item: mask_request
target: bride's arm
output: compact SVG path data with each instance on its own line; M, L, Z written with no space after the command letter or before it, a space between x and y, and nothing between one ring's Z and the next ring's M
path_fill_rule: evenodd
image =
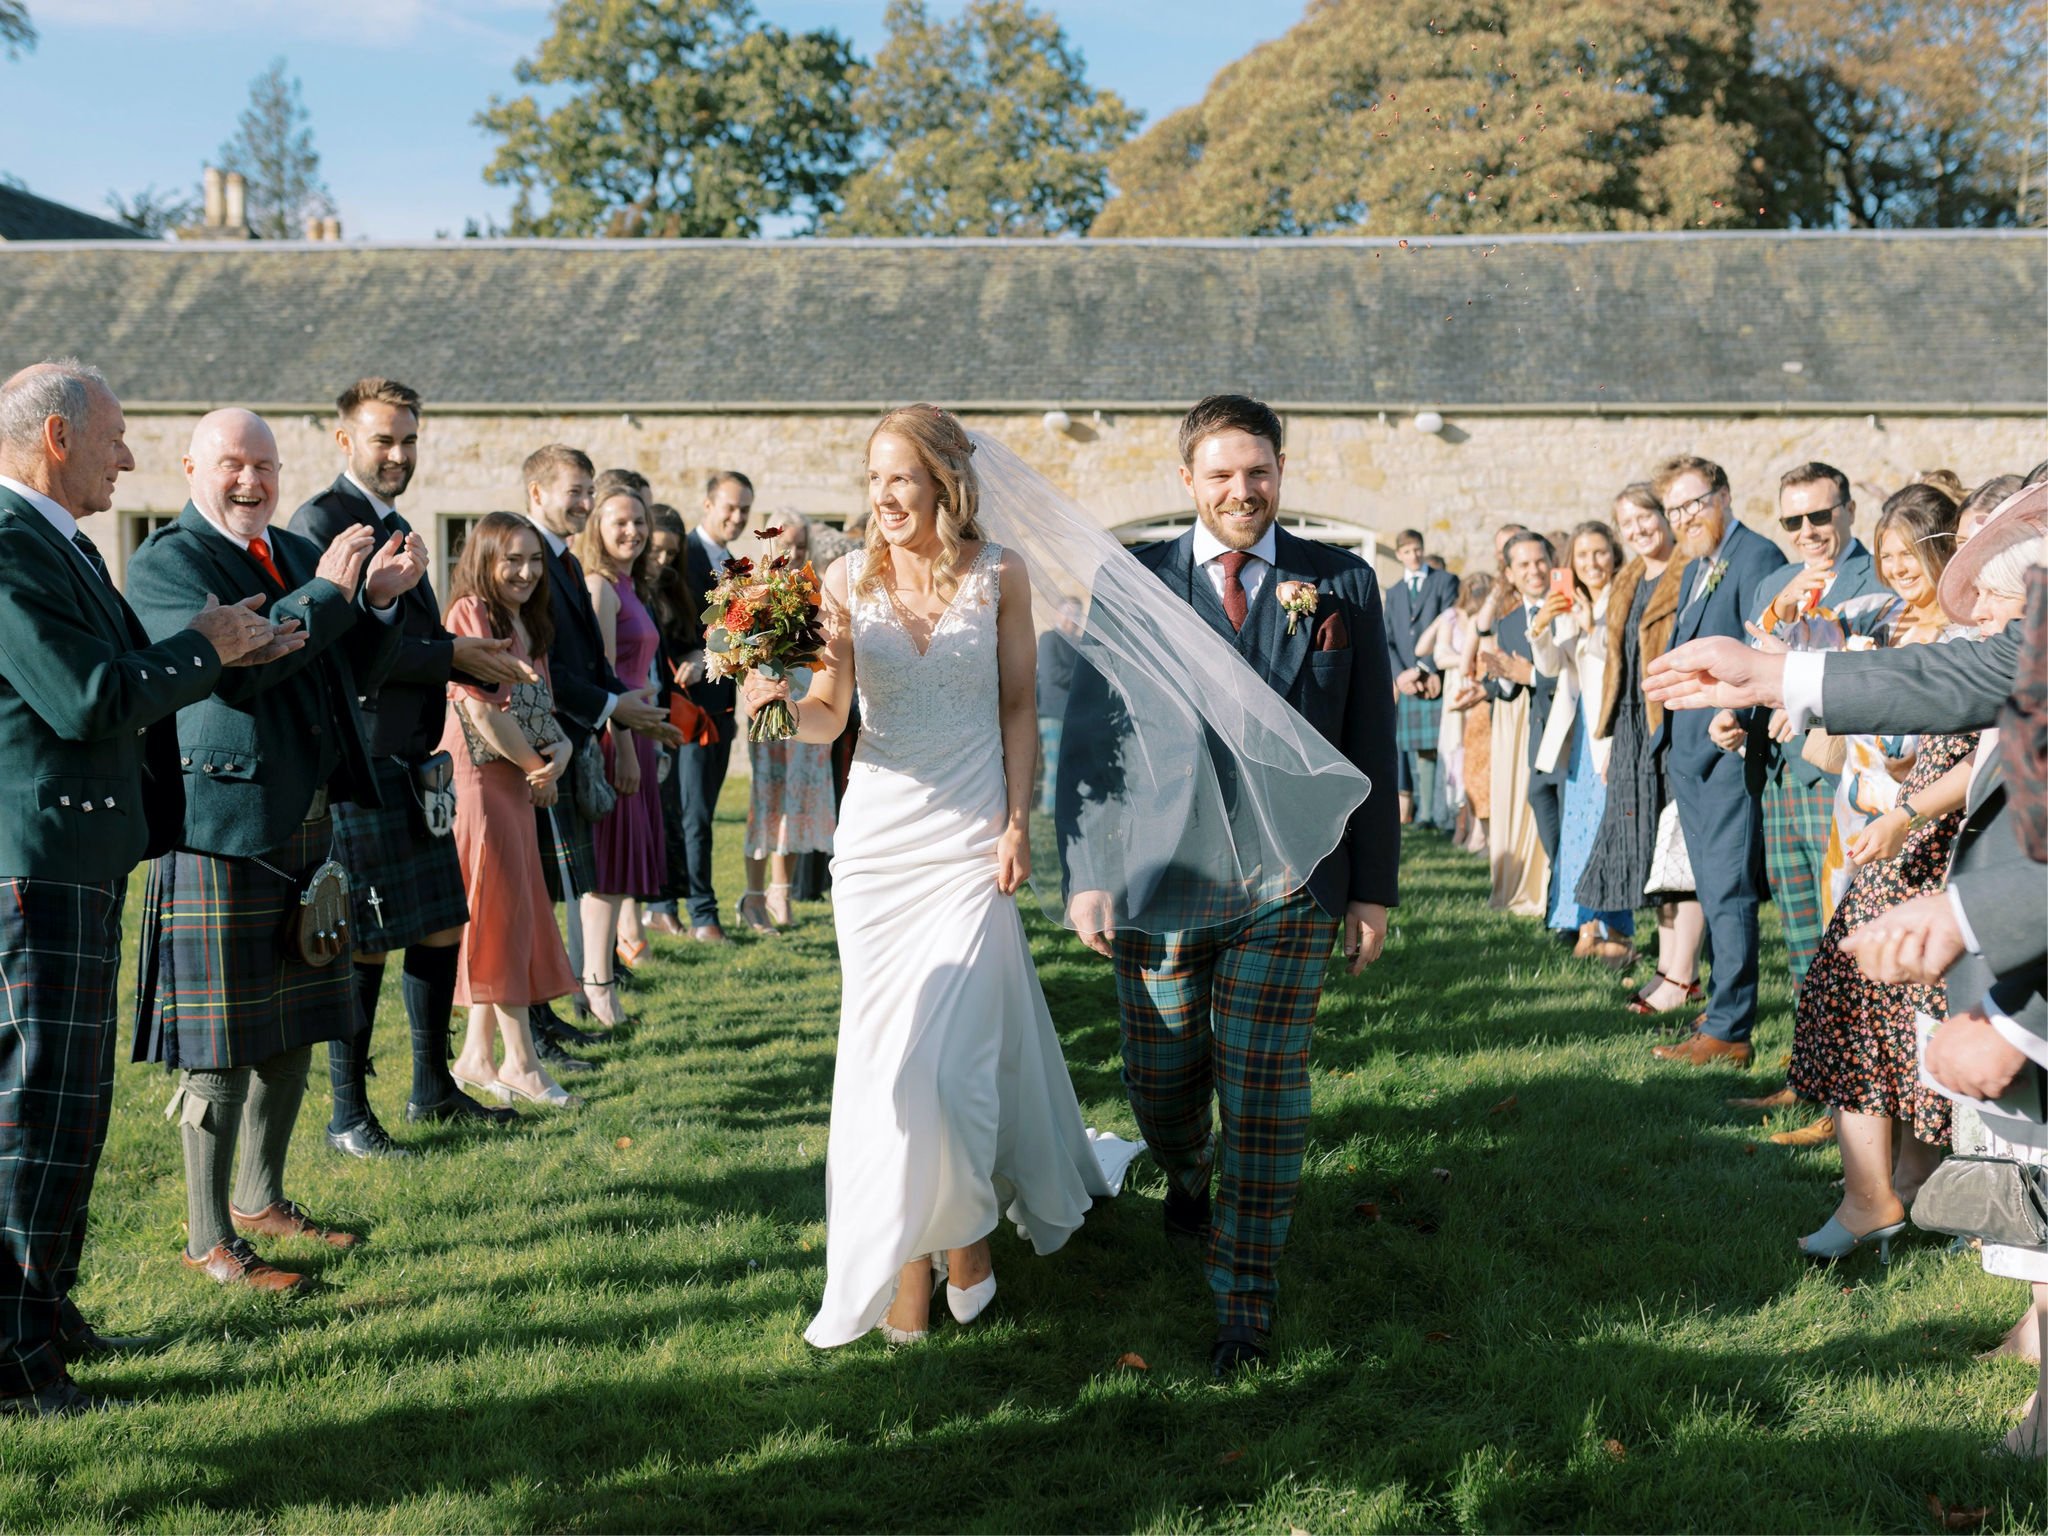
M1035 702L1036 638L1032 620L1029 575L1022 559L1006 551L1001 561L998 636L999 705L1007 804L1006 822L999 849L998 887L1007 894L1019 888L1031 874L1029 819L1039 743Z
M790 700L786 681L772 680L757 672L745 676L741 689L753 713L777 698L790 701L797 727L795 740L813 744L831 744L844 732L854 694L854 665L846 564L843 556L829 566L822 583L821 625L825 639L822 668L813 674L807 694L800 700Z

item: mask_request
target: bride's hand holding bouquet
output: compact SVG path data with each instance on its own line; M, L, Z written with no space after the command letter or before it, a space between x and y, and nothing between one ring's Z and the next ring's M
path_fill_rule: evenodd
M738 679L750 710L749 739L758 742L786 740L796 735L797 725L786 678L793 669L815 671L822 667L821 590L818 576L808 560L796 569L791 555L782 552L760 567L742 556L726 560L721 580L708 596L702 620L707 626L705 660L708 677ZM781 529L767 528L758 535L765 541L779 537Z

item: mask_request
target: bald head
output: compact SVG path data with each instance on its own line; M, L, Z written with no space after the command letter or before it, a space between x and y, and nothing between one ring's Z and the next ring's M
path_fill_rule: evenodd
M214 524L241 541L263 536L277 507L281 464L274 435L260 416L243 408L227 408L207 413L196 426L183 465L193 503Z
M51 497L78 518L111 508L117 476L135 465L125 443L125 420L118 401L97 369L69 358L30 365L0 383L0 471Z

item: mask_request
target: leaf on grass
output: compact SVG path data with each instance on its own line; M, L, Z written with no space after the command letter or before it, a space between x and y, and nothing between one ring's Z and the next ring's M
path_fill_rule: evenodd
M1626 1449L1622 1442L1613 1438L1608 1438L1602 1443L1606 1452L1613 1460L1618 1461L1624 1460L1626 1456Z
M1245 1453L1240 1449L1232 1449L1219 1454L1216 1459L1219 1465L1229 1465L1242 1459Z
M1124 1367L1141 1371L1149 1371L1149 1366L1143 1358L1134 1352L1126 1352L1118 1357L1116 1364L1120 1367Z
M1757 1147L1756 1143L1752 1141L1743 1143L1743 1148L1745 1155L1753 1157L1757 1155Z
M1929 1512L1939 1527L1951 1532L1971 1532L1980 1529L1988 1519L1988 1507L1982 1506L1965 1508L1945 1506L1937 1495L1930 1493L1925 1497Z
M1500 1115L1516 1109L1518 1104L1518 1095L1511 1093L1508 1097L1492 1106L1488 1111L1488 1115Z
M1379 1221L1380 1213L1377 1203L1369 1201L1362 1201L1354 1204L1353 1213L1368 1223Z
M615 1146L620 1150L630 1149L633 1144L633 1139L629 1136L622 1136L616 1139Z
M1435 1330L1425 1334L1426 1342L1433 1344L1443 1344L1453 1340L1454 1335L1449 1331Z

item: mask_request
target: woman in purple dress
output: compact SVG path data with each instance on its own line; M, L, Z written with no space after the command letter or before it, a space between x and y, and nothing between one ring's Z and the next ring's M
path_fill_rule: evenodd
M656 744L612 722L603 733L602 748L610 781L619 796L613 811L593 827L596 863L595 890L582 895L580 908L585 974L581 979L591 1015L603 1025L616 1025L625 1017L614 987L614 954L632 965L646 949L639 903L662 895L666 869L666 845L658 788ZM614 486L605 493L576 542L608 657L621 681L631 690L647 688L660 635L644 599L650 521L646 503L631 489Z

